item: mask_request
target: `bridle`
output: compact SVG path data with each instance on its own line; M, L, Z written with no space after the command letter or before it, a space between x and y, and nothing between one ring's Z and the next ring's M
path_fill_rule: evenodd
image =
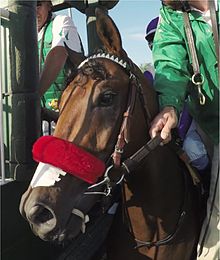
M99 53L89 57L80 64L79 67L80 68L87 62L92 59L101 58L110 60L120 65L126 72L129 76L129 84L130 86L126 111L124 113L122 122L117 140L112 156L113 164L108 166L103 178L103 180L99 182L88 187L88 191L83 194L92 195L103 195L108 196L111 194L112 188L116 185L121 184L125 176L134 170L139 163L153 150L158 147L162 140L161 140L160 136L156 136L155 138L150 140L147 144L140 148L138 151L121 163L121 157L124 151L124 146L128 143L129 139L128 133L129 122L132 116L136 99L137 94L138 92L145 119L148 124L152 118L148 109L144 98L142 86L136 76L132 71L132 67L133 65L131 61L127 62L113 55L103 52L104 53ZM156 241L141 241L135 238L134 238L137 244L134 248L139 248L144 246L151 247L155 246L156 247L170 243L174 240L179 230L183 223L186 214L187 194L187 182L185 174L185 194L181 212L178 219L174 232L168 235L163 239ZM111 170L120 167L122 168L122 170L116 181L112 181L111 174ZM91 191L101 186L105 186L105 191ZM125 212L127 216L128 220L129 220L128 212ZM85 219L85 216L83 215L82 219ZM130 229L130 233L132 233L132 229Z
M121 66L126 73L129 77L129 91L127 104L125 112L123 113L123 117L120 129L116 143L111 157L114 163L110 165L107 162L107 169L104 175L104 179L98 183L95 184L88 187L89 190L96 188L99 186L106 185L106 188L104 192L96 191L88 191L84 193L87 194L101 194L106 196L110 195L112 187L113 186L121 183L124 177L124 174L118 177L118 179L115 183L111 180L109 175L111 171L122 166L126 171L127 173L131 172L131 168L134 168L143 158L143 153L150 151L154 149L159 145L162 140L158 136L154 142L150 141L147 147L145 147L144 151L138 151L132 156L129 159L129 161L121 163L121 158L124 151L124 147L129 141L129 126L131 125L130 121L132 118L133 113L137 95L138 94L146 123L148 126L152 118L151 114L147 106L144 96L142 86L139 81L134 72L133 74L134 66L130 60L126 61L114 55L102 51L89 57L80 64L78 68L82 68L84 64L91 60L99 58L110 60L115 63ZM136 160L134 160L134 155L135 155ZM109 158L107 161L111 161Z
M152 116L147 106L144 96L142 86L136 76L133 72L134 68L134 64L130 60L126 61L114 55L102 51L89 57L82 62L78 67L78 69L82 68L84 64L91 60L99 58L110 60L115 63L121 66L129 76L129 92L127 104L126 109L123 115L123 118L114 151L112 155L115 169L116 168L120 167L121 163L121 156L123 153L125 144L129 142L129 129L130 121L132 117L135 103L137 94L138 93L141 102L146 123L149 125L152 118Z

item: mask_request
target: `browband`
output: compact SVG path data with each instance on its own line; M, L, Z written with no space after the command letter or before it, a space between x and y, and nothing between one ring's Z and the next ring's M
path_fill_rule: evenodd
M129 64L127 62L112 54L106 53L102 52L104 53L98 53L88 57L89 58L86 58L83 62L82 61L78 67L79 70L84 64L90 60L98 58L103 58L108 59L118 64L122 67L127 70L129 69Z

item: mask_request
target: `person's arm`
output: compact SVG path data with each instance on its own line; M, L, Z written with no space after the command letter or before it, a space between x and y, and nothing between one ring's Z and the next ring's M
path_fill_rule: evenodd
M155 69L155 77L154 86L158 94L160 108L161 112L153 120L151 128L149 132L152 137L161 132L161 136L165 141L165 143L169 141L171 137L171 129L176 127L178 123L178 116L182 110L186 95L187 86L190 79L190 70L189 72L190 65L187 51L185 43L182 13L176 13L173 15L175 11L169 11L165 6L161 11L161 19L154 39L153 54Z
M56 79L59 73L64 66L68 56L70 55L70 51L75 52L78 56L75 55L74 58L77 59L73 61L72 56L70 57L72 62L74 62L74 64L78 64L79 62L80 53L82 52L79 38L76 27L70 17L58 15L54 18L52 28L53 39L52 42L51 49L46 58L42 72L40 76L39 87L39 91L41 96L48 90L50 86Z
M40 96L43 96L45 92L49 89L50 85L55 81L60 71L64 66L67 58L67 52L65 48L66 47L58 46L56 47L54 47L48 54L46 58L42 72L40 76L39 87L39 92Z

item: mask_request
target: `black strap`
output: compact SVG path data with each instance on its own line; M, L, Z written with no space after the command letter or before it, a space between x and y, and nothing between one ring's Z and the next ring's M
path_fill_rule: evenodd
M185 210L182 210L174 230L173 233L169 234L164 238L160 240L154 241L145 241L139 240L135 238L135 240L137 244L135 247L135 249L143 247L145 247L145 246L149 248L153 247L157 247L170 244L173 242L179 232L180 228L181 229L185 219L185 217L187 213ZM186 205L186 197L187 193L185 191L185 197L183 206L185 209Z
M158 135L152 139L146 144L139 149L136 153L127 159L122 163L122 166L126 171L128 173L132 172L143 159L162 142L162 137L161 139L160 135Z
M134 238L136 242L136 244L135 249L143 247L147 247L149 248L153 247L157 247L165 245L172 243L178 234L180 229L181 229L188 211L188 186L189 188L186 171L185 169L183 170L184 176L184 188L185 186L184 194L184 198L179 217L178 218L174 231L166 236L165 238L159 240L153 241L143 241L138 239L134 237L134 232L133 232L131 223L127 208L125 205L124 209L126 218L128 222L128 226L129 232ZM133 170L134 167L153 150L160 144L162 140L159 134L156 137L152 139L132 156L128 159L122 164L128 173ZM176 150L178 145L176 142L174 146ZM124 197L124 191L123 189L123 199ZM124 190L124 185L123 188Z

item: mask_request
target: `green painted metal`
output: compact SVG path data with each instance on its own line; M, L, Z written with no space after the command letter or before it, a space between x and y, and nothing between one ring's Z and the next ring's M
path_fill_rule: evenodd
M22 1L10 0L10 5L7 7L10 13L9 32L9 46L10 68L10 83L8 87L8 99L10 100L11 110L11 128L9 131L11 138L11 148L9 157L9 170L11 176L20 181L30 179L34 171L35 164L32 159L32 146L35 141L40 135L40 100L37 93L38 73L38 54L37 41L36 18L36 2L32 1Z

